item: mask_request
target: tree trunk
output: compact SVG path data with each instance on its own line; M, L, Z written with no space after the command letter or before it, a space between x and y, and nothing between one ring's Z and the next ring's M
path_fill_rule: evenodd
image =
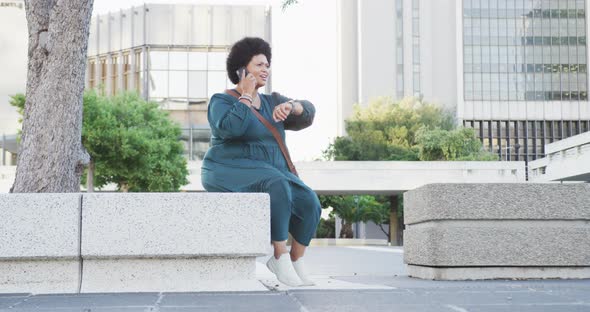
M390 232L389 234L388 230L387 232L383 226L383 224L379 224L378 227L379 225L380 230L384 233L387 238L388 242L391 242Z
M390 236L390 241L391 245L396 246L401 246L402 243L399 231L400 227L398 221L398 196L390 196L390 228L389 232Z
M340 233L340 238L353 238L352 224L348 222L345 222L344 218L343 220L342 218L341 225L342 225Z
M90 19L94 0L27 0L25 4L29 33L28 70L25 107L23 123L22 140L19 150L19 158L13 192L23 193L40 192L80 192L80 177L89 161L89 156L81 144L82 124L82 107Z
M91 160L88 167L87 180L87 193L90 193L94 192L94 171L95 167L94 162L95 161Z
M129 192L129 184L126 182L121 182L119 185L119 189L120 191L125 193Z

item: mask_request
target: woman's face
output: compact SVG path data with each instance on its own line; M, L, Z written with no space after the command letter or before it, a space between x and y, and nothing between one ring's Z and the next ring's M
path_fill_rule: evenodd
M256 88L259 88L265 86L269 76L270 72L270 65L267 60L266 56L263 54L260 54L253 56L247 66L247 71L252 74L253 74L256 79Z

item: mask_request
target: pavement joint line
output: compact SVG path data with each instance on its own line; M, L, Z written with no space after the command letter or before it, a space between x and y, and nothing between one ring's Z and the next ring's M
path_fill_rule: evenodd
M162 292L161 291L158 295L158 299L156 301L154 305L150 310L150 311L159 312L160 310L160 306L162 301L164 297L164 293Z
M262 279L259 279L258 282L260 283L271 292L279 292L283 291L279 289L280 285L275 286L277 287L270 286L265 284ZM277 283L279 283L278 281Z
M82 208L83 210L83 195L80 195L79 206L79 229L78 227L79 233L78 249L79 253L78 257L79 263L78 282L77 293L81 293L83 280L83 267L82 246L82 235L83 213Z
M27 300L35 295L32 294L30 294L26 297L22 298L22 300L18 302L13 305L11 305L10 304L9 309L11 309L27 301L29 301Z
M300 312L310 312L299 300L294 294L288 291L285 293L298 305L299 305Z
M448 304L445 306L455 311L460 312L467 312L469 311L465 309L455 305Z
M551 307L552 306L563 306L561 305L570 306L589 306L590 308L590 303L580 302L581 301L578 301L574 302L559 302L537 303L518 303L516 304L511 302L501 303L490 303L468 304L464 304L467 306L478 306L476 307L485 306L504 306L508 305L513 307L520 306L532 307L541 306Z
M343 247L351 249L358 249L372 251L382 252L393 253L402 254L404 253L403 249L396 249L389 247L382 247L362 246L343 246Z
M536 290L532 290L528 289L526 290L513 290L515 291L507 290L498 290L493 292L500 294L506 293L510 294L521 293L526 293L537 292ZM545 293L548 293L546 290Z

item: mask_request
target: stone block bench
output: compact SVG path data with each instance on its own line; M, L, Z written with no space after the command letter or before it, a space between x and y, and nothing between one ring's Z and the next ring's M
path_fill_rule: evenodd
M0 293L62 293L171 291L266 290L255 278L255 258L270 252L270 201L267 194L222 193L94 193L90 194L0 194Z
M430 184L404 194L405 229L404 234L404 258L410 276L427 279L449 280L490 279L515 278L521 279L536 278L590 278L590 184L524 184Z
M0 293L53 293L57 292L72 293L78 290L80 267L80 210L81 194L0 194Z

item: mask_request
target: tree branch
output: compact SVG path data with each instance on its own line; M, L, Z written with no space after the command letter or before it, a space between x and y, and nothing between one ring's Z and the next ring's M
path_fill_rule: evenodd
M284 2L282 4L282 10L284 11L290 6L294 4L297 4L298 2L298 0L284 0Z
M378 225L381 230L386 236L388 241L389 241L390 237L390 233L384 229L382 224L380 222Z

